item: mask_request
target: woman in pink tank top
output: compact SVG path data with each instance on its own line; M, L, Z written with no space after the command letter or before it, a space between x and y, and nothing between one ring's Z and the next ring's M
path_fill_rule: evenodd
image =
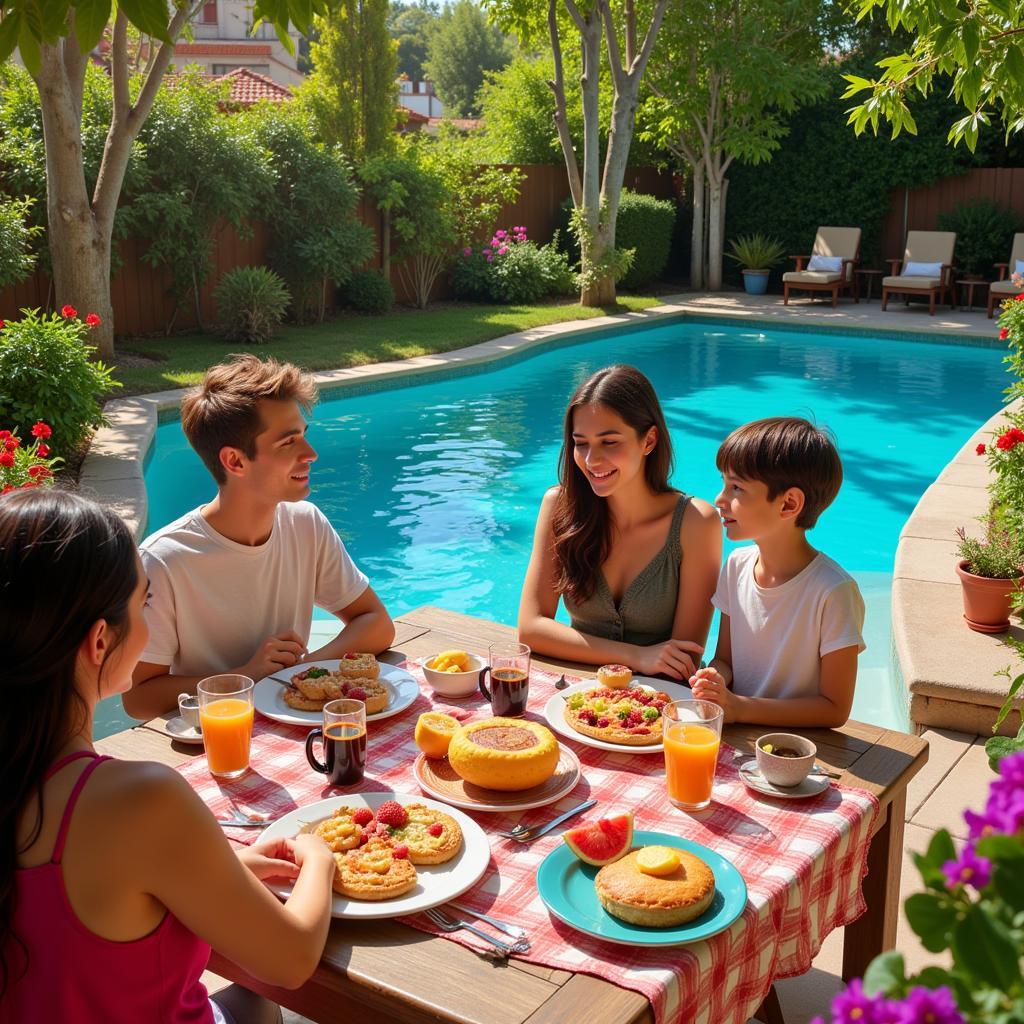
M0 1024L220 1024L260 1024L280 1019L278 1008L236 985L210 999L200 980L212 947L265 984L295 988L311 975L319 960L329 926L333 860L327 847L314 835L233 850L201 800L171 768L144 762L124 762L94 753L91 724L97 701L126 690L148 635L143 615L147 586L130 532L116 515L70 492L32 489L0 497L0 615L6 640L0 737ZM283 906L262 883L271 877L294 879L293 894Z

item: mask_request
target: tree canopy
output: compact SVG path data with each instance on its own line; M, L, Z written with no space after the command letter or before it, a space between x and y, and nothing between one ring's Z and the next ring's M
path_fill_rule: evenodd
M428 36L439 18L438 4L425 0L420 4L391 3L389 7L388 29L397 46L397 74L406 74L411 81L422 81L425 74L425 64L428 54Z
M486 74L503 68L509 63L512 53L509 41L500 29L488 23L486 14L471 0L459 0L455 5L446 9L430 33L426 69L435 86L436 91L450 116L475 117L479 112L477 96Z
M1024 5L1014 0L858 0L858 18L865 19L877 8L881 8L891 31L909 33L913 40L906 50L877 62L878 77L848 74L845 98L857 97L866 92L870 95L849 111L849 121L859 135L870 126L876 134L882 121L890 124L893 138L905 131L914 135L918 129L908 101L912 95L927 96L935 87L948 88L960 107L961 116L950 125L947 140L975 149L982 127L1001 119L1008 137L1024 128Z

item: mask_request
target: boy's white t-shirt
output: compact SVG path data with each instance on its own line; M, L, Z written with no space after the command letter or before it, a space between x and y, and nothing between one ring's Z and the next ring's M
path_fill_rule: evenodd
M292 630L308 643L314 604L333 613L352 603L368 587L368 580L352 560L331 524L317 507L305 501L278 504L270 538L260 546L238 544L213 530L197 508L144 540L139 550L151 592L145 614L151 637L140 660L170 667L173 673L187 675L224 671L247 662L266 638Z
M855 645L860 652L866 647L862 635L865 607L855 580L834 561L820 552L800 573L780 586L765 589L757 584L754 573L759 551L756 544L734 550L723 567L712 604L729 617L734 692L743 696L782 698L818 696L820 679L820 658L832 652Z

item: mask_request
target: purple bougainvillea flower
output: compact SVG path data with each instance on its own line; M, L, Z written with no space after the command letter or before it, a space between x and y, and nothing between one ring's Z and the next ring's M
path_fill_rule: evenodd
M958 885L969 885L980 891L988 885L991 878L992 865L988 859L977 855L973 847L968 844L958 858L944 863L942 869L946 877L948 885L952 888Z
M923 987L915 987L900 1004L901 1014L898 1019L901 1024L966 1024L966 1020L957 1007L950 989L944 986L933 990Z

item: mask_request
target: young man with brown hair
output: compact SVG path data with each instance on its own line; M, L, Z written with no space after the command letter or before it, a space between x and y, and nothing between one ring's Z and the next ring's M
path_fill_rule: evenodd
M843 471L838 452L827 434L804 419L781 417L751 422L733 431L720 447L715 461L723 477L723 489L716 501L728 539L755 541L732 552L723 568L713 602L722 614L716 654L709 667L700 669L689 679L695 696L721 705L727 720L768 725L839 727L848 719L854 695L865 608L856 582L834 561L808 544L806 533L839 493Z
M219 672L235 672L257 679L300 661L337 658L349 651L381 652L393 642L394 626L386 610L325 516L308 501L311 466L318 456L306 439L305 417L318 396L313 380L294 366L246 355L212 368L182 402L182 425L188 440L218 483L215 498L153 534L141 546L141 557L151 585L146 617L151 636L134 676L134 687L122 697L127 713L143 721L173 709L179 692L194 692L199 679ZM344 625L336 637L317 651L306 651L314 604L338 616Z

